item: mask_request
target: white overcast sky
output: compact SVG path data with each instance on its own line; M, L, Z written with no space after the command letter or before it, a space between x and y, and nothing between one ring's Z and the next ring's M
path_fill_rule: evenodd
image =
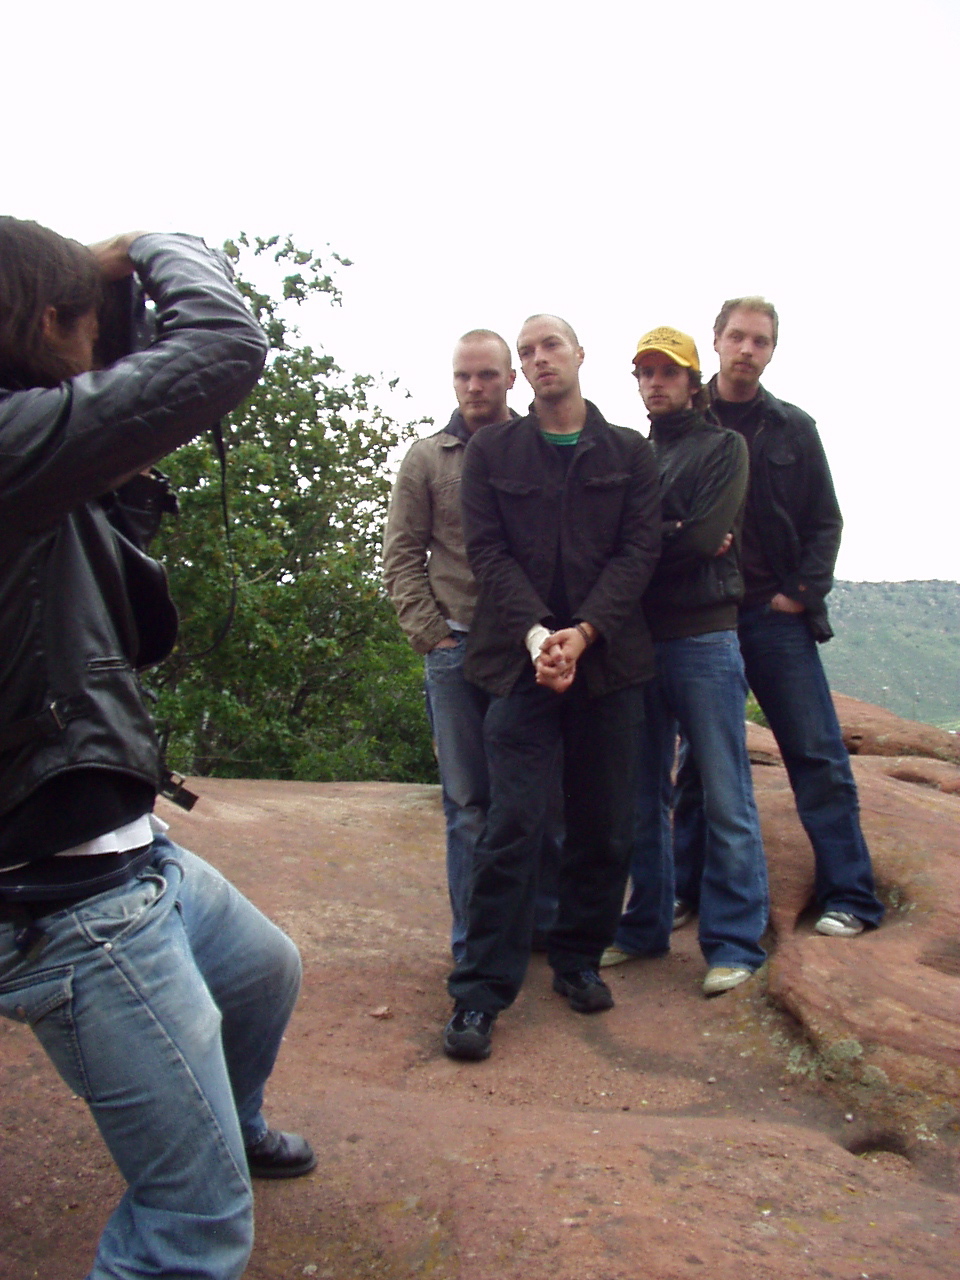
M86 241L132 227L192 230L215 242L235 233L286 233L319 252L328 244L356 264L340 273L345 307L320 311L307 328L348 370L397 376L413 396L400 408L445 420L452 406L449 360L454 339L468 327L494 327L512 343L527 313L554 310L574 324L586 349L583 389L612 422L644 426L629 363L639 335L669 323L695 335L706 372L712 372L711 321L726 296L762 292L781 312L781 341L765 385L818 418L847 522L837 575L853 579L960 578L958 396L957 154L960 17L957 0L771 0L765 5L694 0L679 4L585 2L291 4L98 2L8 10L4 17L4 153L0 207ZM529 397L521 375L511 403L522 411Z

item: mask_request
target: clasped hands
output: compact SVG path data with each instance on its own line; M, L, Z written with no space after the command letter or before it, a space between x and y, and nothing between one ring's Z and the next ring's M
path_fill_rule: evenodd
M552 689L558 693L564 693L572 684L576 675L577 662L588 646L588 634L592 642L595 632L584 633L589 624L561 629L546 636L542 641L534 662L536 683Z

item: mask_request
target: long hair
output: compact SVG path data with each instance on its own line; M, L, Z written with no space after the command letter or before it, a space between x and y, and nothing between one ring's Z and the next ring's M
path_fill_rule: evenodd
M70 329L81 316L98 307L102 292L101 276L97 262L88 248L36 223L0 215L0 387L10 390L55 386L74 372L44 341L43 318L48 307L53 307L60 327Z

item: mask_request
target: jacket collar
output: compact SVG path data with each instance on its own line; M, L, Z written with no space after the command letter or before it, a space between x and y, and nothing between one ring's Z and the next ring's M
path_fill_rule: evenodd
M690 434L695 431L709 429L711 425L700 411L693 409L688 409L651 418L651 438L656 442L676 439Z
M445 447L454 447L456 441L465 445L469 443L471 435L461 412L458 408L453 413L449 421L441 434L448 434L454 438L450 440L442 440L441 444ZM509 420L518 420L519 416L516 412L508 407Z
M765 389L761 384L754 402L764 418L775 418L782 421L786 419L786 415L779 400ZM716 373L710 380L706 387L711 407L720 399L717 388L718 377Z
M583 447L592 447L596 435L599 429L609 425L595 405L591 401L585 400L586 416L577 447L579 450ZM530 403L527 418L523 420L528 422L540 433L542 429L534 401Z

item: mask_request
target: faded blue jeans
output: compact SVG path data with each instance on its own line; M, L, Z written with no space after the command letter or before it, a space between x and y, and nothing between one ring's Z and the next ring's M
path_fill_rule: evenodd
M14 943L18 926L0 922L0 1014L29 1025L71 1090L85 1099L128 1187L105 1227L88 1280L141 1280L148 1276L194 1280L237 1280L245 1269L253 1241L253 1201L244 1148L262 1138L267 1126L261 1114L263 1091L299 990L301 967L295 945L209 865L159 834L154 841L152 862L129 883L37 921L48 941L35 960L24 959Z
M646 688L646 722L637 774L635 843L631 864L632 890L614 942L624 950L636 954L658 954L668 949L673 917L674 884L669 813L672 769L678 725L699 768L703 784L707 836L705 862L700 889L699 942L704 956L710 966L743 966L754 971L766 957L759 941L766 927L768 915L767 871L745 740L744 712L747 689L736 631L728 630L656 643L656 677Z
M427 713L436 746L446 824L446 866L452 916L451 947L455 963L464 959L468 905L475 866L475 850L484 831L490 797L490 784L482 730L491 697L465 679L463 672L467 636L459 632L456 645L433 649L424 656ZM562 841L562 821L559 773L555 768L552 798L545 821L540 853L538 887L535 908L535 932L546 935L555 921L557 906L557 871Z

